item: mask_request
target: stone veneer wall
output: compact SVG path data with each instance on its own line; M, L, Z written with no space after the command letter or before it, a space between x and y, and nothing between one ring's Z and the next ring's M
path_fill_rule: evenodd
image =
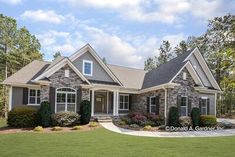
M146 113L147 111L147 98L153 96L160 96L160 107L159 111L160 115L164 115L164 90L156 90L158 91L153 91L140 94L136 95L133 95L134 99L133 97L133 104L131 110L137 112L142 112Z
M50 76L49 79L51 82L49 86L42 86L41 91L41 101L49 101L49 96L51 86L52 87L56 89L56 88L67 87L73 88L77 90L78 94L77 95L77 100L81 99L82 100L90 100L89 89L81 89L80 84L84 83L83 82L81 78L67 65L66 65L60 69ZM65 77L65 70L70 70L69 77ZM79 107L76 108L79 109Z
M168 89L168 103L167 110L169 110L169 108L173 106L177 106L177 96L186 96L190 98L192 103L191 106L191 108L195 107L199 107L199 94L194 88L196 84L195 83L192 77L186 68L185 69L184 68L173 81L175 83L181 84L179 85L181 86L177 86L173 89ZM186 80L183 80L183 73L186 72L186 76L187 74Z

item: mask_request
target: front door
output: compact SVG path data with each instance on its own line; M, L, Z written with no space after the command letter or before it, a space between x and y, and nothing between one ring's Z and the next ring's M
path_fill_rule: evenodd
M95 97L95 112L98 113L105 113L106 106L105 103L105 95L101 94L97 94Z

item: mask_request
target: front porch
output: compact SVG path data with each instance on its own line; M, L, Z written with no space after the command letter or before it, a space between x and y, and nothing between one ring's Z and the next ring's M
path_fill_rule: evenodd
M121 93L118 91L107 90L101 89L91 89L90 91L91 109L91 116L117 116L129 113L130 105L130 94L122 93Z

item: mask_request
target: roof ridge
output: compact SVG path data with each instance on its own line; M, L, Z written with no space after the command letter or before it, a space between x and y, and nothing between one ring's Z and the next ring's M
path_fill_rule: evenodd
M147 72L148 71L146 71L143 69L131 67L124 66L122 65L108 64L106 65L108 65L120 67L125 68L132 69L139 70Z

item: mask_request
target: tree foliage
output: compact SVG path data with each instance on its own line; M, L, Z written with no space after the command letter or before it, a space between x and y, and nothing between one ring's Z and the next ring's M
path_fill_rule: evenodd
M55 59L60 56L61 56L61 52L59 51L55 52L55 54L53 56L54 60Z
M7 77L8 77L35 59L42 60L43 55L39 51L41 46L37 38L28 31L26 27L18 28L17 25L17 21L11 17L5 16L2 14L0 14L0 82L1 82ZM5 104L6 107L6 90L1 84L0 89L0 107L2 111L2 109Z
M171 59L172 56L171 51L172 49L169 41L163 41L162 45L160 45L159 52L159 56L157 57L157 61L156 63L157 67L161 65L162 64L166 63L167 62Z

